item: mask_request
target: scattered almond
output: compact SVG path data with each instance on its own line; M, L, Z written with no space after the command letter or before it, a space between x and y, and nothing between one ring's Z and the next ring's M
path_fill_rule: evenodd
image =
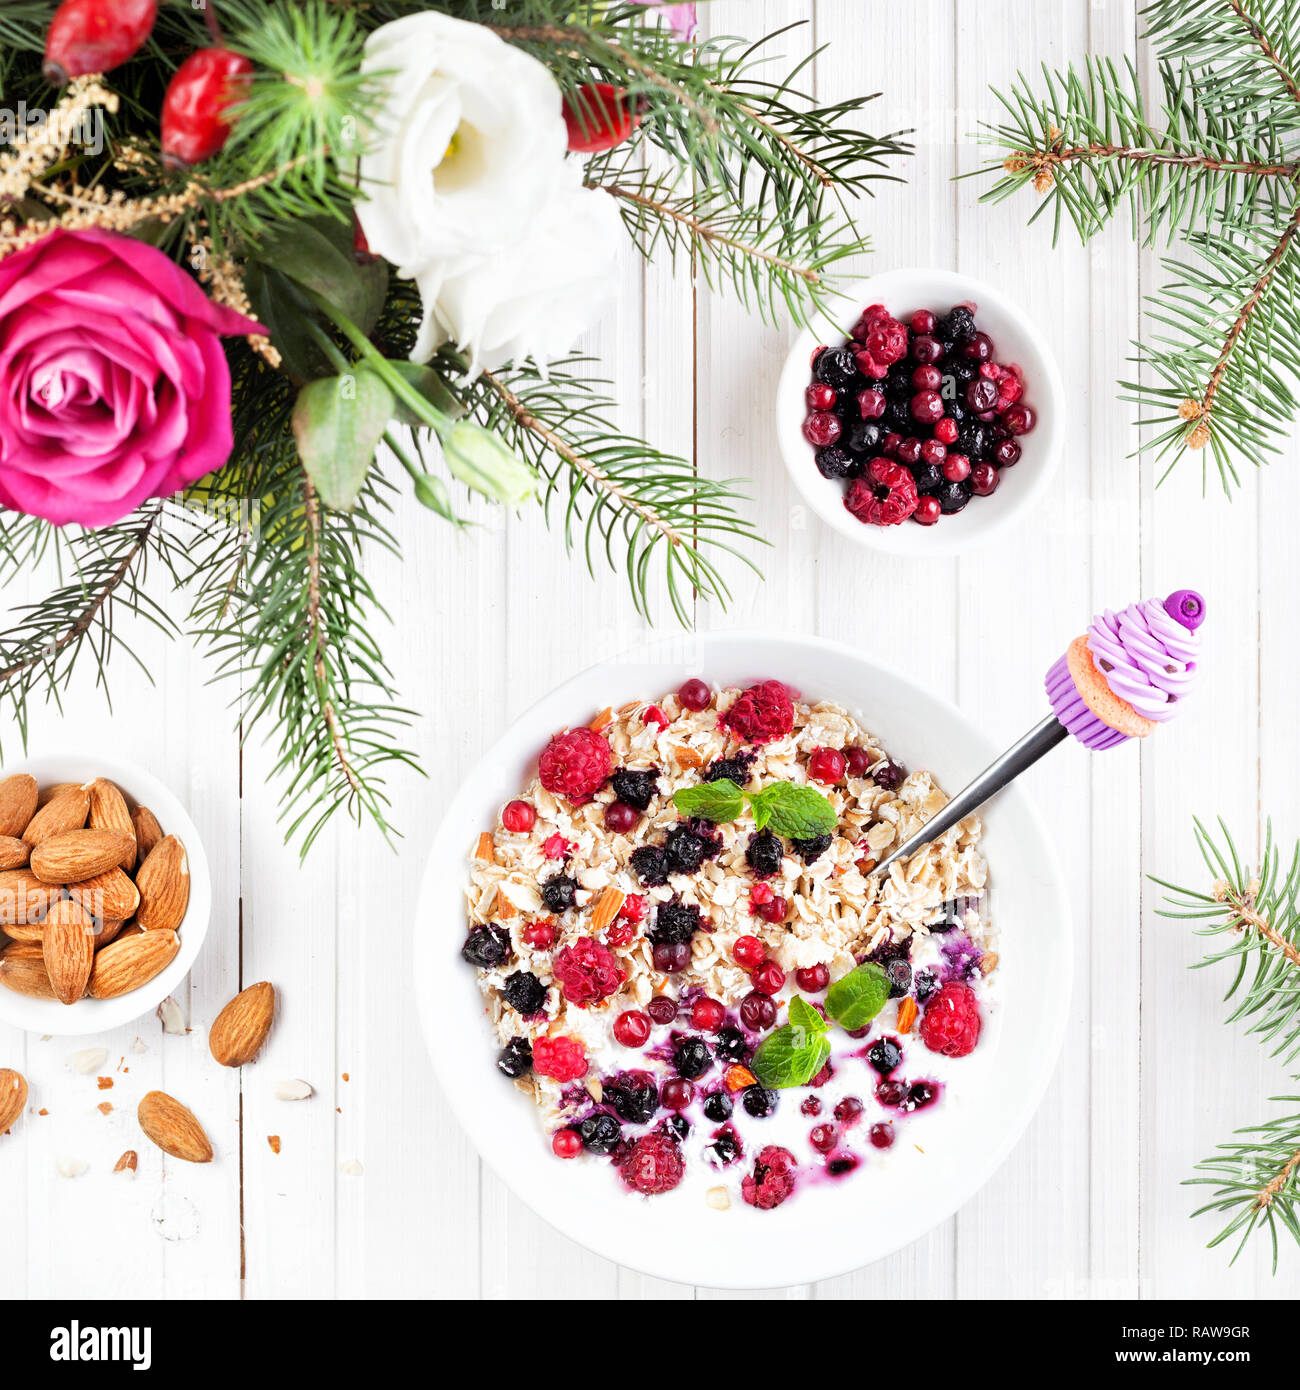
M281 1139L279 1135L271 1135L267 1137L267 1142L273 1153L278 1155L281 1151Z
M84 787L71 787L52 798L34 814L22 833L22 837L34 848L50 838L85 826L89 808L89 793Z
M613 716L612 708L606 707L595 716L589 724L589 728L596 732L600 732L612 722Z
M187 1031L182 1010L176 1001L170 995L159 1007L157 1011L164 1033L175 1035L184 1035Z
M918 1007L915 1000L907 995L900 1004L898 1012L897 1031L905 1035L910 1033L918 1014Z
M310 1098L314 1092L310 1084L298 1079L277 1081L274 1090L275 1099L282 1101L300 1101Z
M81 1075L88 1075L97 1071L106 1062L108 1055L108 1048L100 1047L81 1050L71 1055L68 1060L69 1064L73 1071Z
M25 1078L18 1072L8 1069L0 1068L0 1135L8 1133L21 1116L26 1106L28 1097L28 1088Z
M84 997L95 959L95 930L91 918L79 904L67 898L54 904L45 919L43 935L43 960L56 997L65 1005L70 1005Z
M123 869L118 867L84 880L69 888L70 897L82 904L87 912L100 921L126 922L134 916L140 904L140 894L135 884Z
M62 1178L77 1179L84 1175L89 1169L89 1165L85 1160L75 1157L65 1157L56 1159L56 1169Z
M240 1067L252 1061L265 1043L273 1021L276 999L274 987L268 982L260 982L245 989L223 1008L212 1025L209 1034L209 1049L215 1061L225 1067Z
M137 842L137 863L143 863L156 845L164 837L162 828L152 811L144 806L137 806L131 812L132 823Z
M118 1159L113 1170L114 1174L125 1173L135 1173L138 1166L138 1153L133 1150L127 1150Z
M174 959L180 948L180 942L175 932L160 930L131 935L125 932L118 939L95 954L89 982L89 995L96 999L114 998L139 988L160 973Z
M167 1154L187 1162L207 1163L213 1160L212 1147L201 1125L193 1113L173 1097L161 1091L151 1091L141 1099L137 1112L138 1121L144 1134Z
M354 1158L345 1160L340 1163L340 1171L344 1176L353 1177L359 1177L364 1174L364 1170L363 1166L359 1160Z
M730 1206L730 1198L726 1187L715 1187L708 1190L705 1195L706 1204L713 1210L727 1210Z
M184 847L175 836L168 835L159 841L137 872L136 885L140 895L140 904L135 921L145 932L177 930L182 924L189 901L189 865Z
M591 929L593 933L602 930L614 920L622 906L625 899L624 893L612 885L605 888L596 902L591 915Z
M93 829L115 830L127 834L131 840L131 849L121 864L129 873L135 870L137 859L136 834L133 819L122 792L112 781L98 777L88 785L89 803L87 824Z
M0 871L27 867L32 847L24 840L16 837L2 836L0 840Z
M985 952L981 957L979 965L982 974L986 975L990 974L997 968L999 957L997 952Z
M757 1077L747 1068L740 1065L732 1065L726 1069L723 1076L724 1084L728 1091L735 1092L745 1089L750 1086L757 1084Z
M7 837L21 837L37 811L38 787L34 778L27 774L14 774L0 781L0 835Z
M673 749L673 758L679 767L684 769L702 766L704 760L701 754L693 748L683 745Z
M112 1113L115 1108L111 1102L104 1101L98 1104L97 1109L102 1115L106 1116Z
M33 849L30 865L32 873L44 883L54 885L79 884L118 867L135 848L134 837L121 831L80 829L49 836Z

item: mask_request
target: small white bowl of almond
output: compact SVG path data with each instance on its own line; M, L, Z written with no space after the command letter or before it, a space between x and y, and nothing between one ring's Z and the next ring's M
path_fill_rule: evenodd
M101 1032L149 1013L178 986L195 961L207 931L211 906L211 879L197 830L179 800L154 776L138 766L90 753L28 759L0 769L0 1020L39 1034L78 1035Z

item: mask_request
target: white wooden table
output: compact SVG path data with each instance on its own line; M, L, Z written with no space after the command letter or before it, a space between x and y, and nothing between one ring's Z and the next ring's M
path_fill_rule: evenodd
M1290 1248L1273 1280L1261 1246L1230 1270L1180 1180L1234 1127L1259 1121L1287 1081L1258 1045L1221 1026L1223 980L1188 972L1199 943L1183 926L1157 917L1148 873L1200 882L1190 816L1224 814L1248 847L1268 813L1285 837L1298 830L1295 599L1300 573L1293 521L1300 503L1298 452L1246 483L1236 502L1203 496L1192 464L1156 490L1151 462L1132 460L1136 426L1115 390L1155 267L1118 225L1087 249L1026 226L1033 194L994 209L976 204L982 183L950 181L982 160L968 133L994 112L988 85L1093 51L1149 65L1131 0L923 0L910 6L853 0L720 0L706 9L714 32L756 33L811 17L782 47L829 43L814 72L823 100L879 89L874 128L918 127L916 155L863 211L879 269L912 263L960 268L1005 288L1044 324L1061 362L1072 409L1067 452L1049 503L1009 544L924 566L879 558L834 538L794 499L772 441L772 396L789 333L765 328L665 266L643 270L631 255L621 300L595 340L626 403L626 422L719 476L749 475L766 537L765 584L738 573L734 607L699 611L700 627L750 626L824 634L882 655L945 694L1008 743L1042 716L1042 672L1099 607L1192 585L1210 598L1205 680L1179 725L1143 746L1092 758L1065 747L1028 778L1058 845L1076 911L1076 978L1069 1002L1055 980L1070 1026L1054 1084L1030 1130L993 1181L953 1219L890 1259L819 1286L773 1290L774 1297L1295 1297L1300 1291L1300 1252ZM173 1037L151 1017L97 1040L46 1040L0 1028L0 1061L30 1078L32 1111L0 1146L0 1186L7 1196L0 1297L707 1296L709 1292L647 1279L590 1255L531 1215L479 1161L434 1087L410 996L410 936L424 853L446 794L508 720L563 677L630 644L643 631L617 575L590 582L533 514L516 519L473 505L484 531L460 541L415 506L397 518L406 562L375 559L375 583L396 617L386 642L401 691L425 713L414 734L431 776L395 787L402 853L344 823L325 836L304 870L281 842L256 740L241 753L222 688L186 645L145 641L157 685L118 662L112 713L91 688L35 718L33 751L99 744L150 764L188 803L213 859L216 918L180 1004L193 1031ZM242 1073L217 1068L206 1050L206 1026L242 983L275 982L282 1012L265 1054ZM203 1168L167 1161L135 1130L134 1101L152 1086L182 1097L205 1122L218 1158ZM69 1070L68 1055L97 1041L109 1048L115 1112L101 1116L95 1080ZM303 1077L317 1090L306 1104L276 1102L275 1081ZM133 1183L110 1174L126 1147L141 1153ZM480 1067L483 1039L446 1039ZM60 1177L60 1156L88 1161L84 1177Z

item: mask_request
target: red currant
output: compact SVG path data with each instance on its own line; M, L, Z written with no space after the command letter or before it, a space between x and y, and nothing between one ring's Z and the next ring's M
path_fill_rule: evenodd
M831 410L836 402L837 394L834 388L825 383L813 383L806 388L805 399L809 411L822 411Z
M703 1032L714 1033L721 1026L725 1018L725 1008L720 1002L708 997L703 997L696 1000L691 1009L691 1022L693 1027Z
M945 417L936 422L934 429L934 438L946 446L955 443L958 436L958 427L957 422L949 417Z
M673 1111L680 1111L686 1108L691 1103L694 1093L694 1088L688 1080L676 1078L666 1082L661 1090L660 1099L664 1108Z
M808 414L803 426L803 432L809 443L819 448L835 444L840 438L842 431L842 425L838 416L826 411L819 411Z
M772 996L778 993L785 983L785 973L777 962L768 959L753 974L753 984L755 989L763 995Z
M502 816L503 828L513 833L528 833L536 822L536 811L532 805L522 800L513 800L505 807Z
M922 525L928 526L935 524L941 517L941 507L938 499L930 494L920 498L916 508L912 515L912 520Z
M842 749L846 759L846 769L849 776L860 778L866 775L872 761L870 754L863 748L855 746Z
M924 463L934 466L941 466L947 456L947 447L935 438L922 442L921 458Z
M639 1010L627 1010L620 1014L614 1022L613 1031L616 1040L625 1047L634 1048L642 1046L649 1038L651 1031L651 1020L648 1014Z
M992 464L985 462L980 462L972 468L970 478L971 491L974 495L982 497L991 495L998 487L1000 480L1000 476L997 469Z
M962 482L970 475L971 469L969 458L961 454L951 454L941 464L943 475L948 482Z
M836 1126L829 1124L819 1124L812 1127L809 1134L809 1140L812 1147L820 1153L826 1154L832 1151L837 1143L838 1135Z
M552 1149L554 1154L561 1159L571 1159L576 1157L582 1152L583 1146L580 1136L576 1130L571 1128L565 1128L555 1132L552 1138Z
M762 905L758 910L759 915L766 921L773 924L778 924L784 921L788 912L788 904L785 898L775 894L770 900ZM767 967L761 967L759 974Z
M677 691L678 697L684 707L693 711L701 711L708 707L712 699L712 693L707 683L700 678L690 678Z
M811 752L808 763L808 773L812 780L828 786L839 782L844 776L847 765L845 757L839 750L819 746Z
M737 939L732 948L733 959L744 969L753 970L762 965L766 955L765 948L759 939L751 935L743 935Z
M767 883L758 883L753 886L749 896L750 912L753 916L763 905L771 901L774 895L772 888Z
M802 968L796 971L796 982L801 990L811 993L819 992L826 989L829 983L829 972L826 966L822 964L818 964Z
M913 333L917 335L928 335L933 333L936 326L936 318L932 312L924 310L917 310L910 316L909 325Z
M870 1128L869 1135L870 1142L873 1146L880 1149L886 1149L892 1146L894 1139L893 1125L889 1123L877 1123Z
M760 1032L771 1028L775 1023L777 1015L776 1004L766 995L756 990L744 996L741 1001L739 1011L742 1024L751 1031Z
M230 132L230 123L223 118L229 107L243 99L251 85L253 65L247 57L219 47L210 47L193 52L179 67L169 82L161 107L161 144L164 166L170 169L189 168L215 155L225 144Z

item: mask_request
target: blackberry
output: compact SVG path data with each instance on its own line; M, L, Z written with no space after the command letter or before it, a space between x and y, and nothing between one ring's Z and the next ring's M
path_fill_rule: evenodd
M687 824L677 824L668 833L664 847L671 872L689 874L697 872L704 861L717 853L720 847L715 841L700 834Z
M906 774L904 768L891 760L887 760L871 774L877 786L890 791L896 791L905 779Z
M985 424L973 416L969 416L959 424L956 452L964 453L972 462L981 461L987 458L995 442L991 432Z
M689 1122L681 1114L675 1114L668 1117L663 1123L662 1127L664 1131L670 1133L681 1140L688 1138L691 1128Z
M519 970L510 975L503 986L502 995L507 1005L522 1015L526 1016L540 1013L545 1005L547 994L546 988L536 976L527 971Z
M642 811L646 810L659 789L657 769L639 770L621 769L613 774L611 784L617 800Z
M559 914L573 907L576 901L577 881L568 875L560 874L552 877L541 884L541 894L543 902L549 911Z
M970 309L960 305L952 308L948 314L940 318L936 326L936 335L942 339L960 343L969 340L977 331L974 315Z
M935 1098L936 1093L934 1088L930 1083L922 1081L913 1083L908 1092L906 1106L909 1111L929 1105Z
M875 420L867 421L859 420L849 430L845 446L851 454L874 456L879 454L884 433L880 425ZM859 467L855 461L854 467Z
M769 831L764 830L753 835L745 852L746 861L757 877L768 877L778 872L781 866L783 851L781 841Z
M714 1051L719 1060L729 1063L737 1063L743 1061L748 1053L748 1045L744 1034L739 1030L730 1026L723 1026L714 1036Z
M919 495L925 495L936 493L944 484L945 480L941 470L938 466L930 464L922 464L911 470Z
M718 1133L708 1147L708 1151L713 1156L711 1160L719 1167L729 1166L741 1156L741 1147L736 1135L729 1130L725 1129Z
M898 400L909 401L916 389L912 381L912 367L905 363L891 366L882 382L877 382L877 389L881 390L888 400Z
M907 959L899 957L892 960L887 963L885 968L890 984L889 998L899 998L907 994L912 985L913 975L911 964Z
M724 1092L715 1092L706 1097L703 1106L703 1112L706 1118L716 1123L721 1123L731 1118L734 1109L732 1099Z
M621 1127L616 1119L606 1113L596 1113L582 1120L577 1127L584 1149L591 1153L607 1155L612 1153L621 1141L622 1135Z
M726 779L741 787L747 786L750 776L750 769L755 756L752 752L742 752L730 758L715 760L705 768L702 777L704 781L709 782Z
M903 1061L903 1053L897 1042L890 1038L881 1038L868 1049L867 1061L882 1077L890 1075Z
M831 834L824 834L805 839L791 839L792 846L806 864L814 863L829 849L832 839Z
M765 1117L775 1112L778 1106L779 1100L777 1092L757 1084L745 1088L742 1097L742 1103L746 1113L757 1118Z
M687 1037L682 1039L674 1046L673 1061L679 1076L689 1080L695 1080L708 1071L712 1064L712 1058L708 1048L702 1039L695 1037Z
M936 976L930 971L923 970L915 973L914 982L916 997L918 1001L924 1002L935 989L938 982Z
M661 905L656 908L654 924L647 935L653 944L674 945L688 945L701 925L701 914L697 905L682 903L679 898Z
M937 492L941 510L945 514L953 514L962 510L970 500L971 494L969 483L964 481L954 481L945 483Z
M888 402L881 420L887 428L906 437L914 427L908 399L896 399Z
M979 375L979 364L968 359L957 358L949 366L949 373L957 384L964 386L968 384Z
M651 1083L632 1080L624 1080L604 1087L603 1094L605 1101L612 1105L619 1117L629 1124L646 1124L658 1110L658 1095L656 1087Z
M471 931L462 948L462 958L468 963L478 968L487 969L497 966L510 959L512 952L509 934L503 927L479 926Z
M497 1068L506 1076L513 1079L523 1076L532 1068L532 1051L530 1042L526 1037L518 1036L512 1039L499 1054L496 1061Z
M662 886L667 882L669 871L668 859L662 846L654 845L643 845L634 850L630 857L630 863L641 884L648 887Z
M829 445L817 450L815 454L816 466L823 477L834 480L854 476L859 469L859 465L844 448L834 445Z
M842 391L854 386L860 380L856 362L852 352L846 348L828 348L819 354L814 367L814 374L817 378L836 389Z

